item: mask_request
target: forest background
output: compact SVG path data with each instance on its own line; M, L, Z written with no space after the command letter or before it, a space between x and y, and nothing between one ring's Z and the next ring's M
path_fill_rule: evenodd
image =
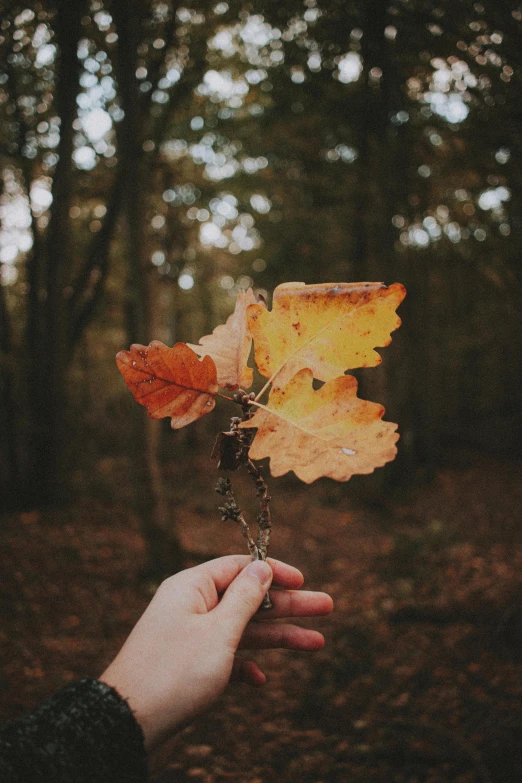
M0 490L6 558L5 604L22 590L8 614L16 633L4 632L9 662L4 674L13 687L12 704L26 706L64 678L51 654L65 655L67 672L96 667L136 616L113 607L115 623L89 620L76 608L67 627L52 631L45 600L66 593L65 576L80 580L78 597L95 579L101 604L120 593L126 571L135 608L162 575L204 557L242 549L238 533L220 528L208 459L217 425L210 417L176 433L149 419L133 402L114 365L115 353L133 342L195 342L229 316L238 290L251 287L267 299L279 282L400 281L409 291L400 312L403 322L377 369L357 371L362 397L383 403L401 431L397 461L346 486L323 480L308 489L291 478L271 482L281 522L274 522L273 552L299 559L300 547L315 584L331 584L345 601L360 557L367 580L383 579L378 610L398 615L430 595L443 616L408 617L454 633L456 621L482 629L469 652L474 661L448 667L456 679L470 663L477 678L491 617L500 617L522 641L522 617L515 610L521 549L514 514L519 472L522 393L520 300L522 239L521 8L517 3L304 0L181 3L138 0L58 0L51 2L0 2ZM328 675L318 688L330 705L363 677L376 666L351 648L341 619ZM461 752L479 781L491 771L465 729ZM365 640L376 591L362 587L362 610ZM463 592L459 611L448 610L448 585ZM472 590L475 608L469 609L468 591L477 568L486 582ZM358 762L340 749L337 764L349 764L353 779ZM340 546L346 560L325 583ZM221 779L203 751L202 773ZM503 781L521 777L511 756ZM470 565L451 581L457 555ZM303 735L303 743L324 748L326 739ZM501 692L521 701L512 690L512 668ZM444 733L444 718L421 713ZM338 779L313 770L309 780ZM307 663L299 676L320 676ZM279 762L291 781L287 755ZM361 780L372 780L366 760ZM498 693L491 709L499 720ZM426 748L421 765L433 760Z

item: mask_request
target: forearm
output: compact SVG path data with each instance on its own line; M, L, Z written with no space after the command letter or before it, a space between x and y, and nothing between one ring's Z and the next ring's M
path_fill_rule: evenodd
M58 692L34 711L7 725L0 731L0 779L5 783L109 783L145 783L147 776L147 763L142 731L125 701L110 686L93 679L77 681Z

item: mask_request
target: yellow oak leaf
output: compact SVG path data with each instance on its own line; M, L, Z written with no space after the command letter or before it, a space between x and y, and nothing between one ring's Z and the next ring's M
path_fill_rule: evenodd
M279 476L291 471L307 484L324 475L339 481L345 481L355 474L366 474L394 459L397 451L395 444L399 437L396 424L382 421L384 409L381 405L357 398L357 380L352 376L341 376L329 381L317 390L312 389L313 373L309 368L301 369L282 389L272 388L267 406L260 406L252 418L238 426L245 428L258 428L249 453L250 458L254 460L269 457L272 475Z
M381 362L381 357L373 348L387 346L391 341L390 333L399 327L401 322L395 311L406 295L405 287L397 283L387 287L380 283L347 283L306 285L302 283L286 283L275 288L272 311L268 311L259 304L251 304L247 310L249 330L254 340L256 364L261 374L272 380L274 387L281 388L302 368L309 367L317 379L327 381L340 375L349 369L375 366Z
M129 351L120 351L116 357L117 366L137 402L146 407L150 418L158 419L170 416L172 429L179 429L213 410L215 403L214 395L218 392L215 363L207 356L200 360L191 348L183 343L177 343L171 348L158 341L152 341L149 346L133 344Z
M240 387L244 389L251 387L253 379L253 370L246 365L251 350L252 338L248 330L246 314L247 307L257 302L251 288L246 291L239 291L236 301L235 310L225 323L216 327L211 335L204 336L199 341L199 345L187 344L200 356L210 356L216 364L218 382L221 387L232 390Z

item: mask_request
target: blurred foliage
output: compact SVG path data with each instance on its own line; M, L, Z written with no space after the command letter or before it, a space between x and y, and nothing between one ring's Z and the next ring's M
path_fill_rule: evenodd
M130 411L112 362L114 353L132 340L194 341L230 313L236 292L251 285L264 295L282 281L378 280L403 282L411 292L401 311L405 322L375 380L359 373L365 395L386 404L402 432L402 460L387 472L436 461L451 441L460 440L488 449L514 449L520 406L519 320L522 169L520 120L521 8L514 2L306 1L189 2L184 5L148 0L0 3L0 161L2 177L0 248L1 490L21 504L56 498L66 485L71 463L122 450L130 453L138 441L124 427Z

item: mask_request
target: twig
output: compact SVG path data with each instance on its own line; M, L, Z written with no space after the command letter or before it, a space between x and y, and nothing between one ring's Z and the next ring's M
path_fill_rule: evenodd
M257 519L258 525L258 536L257 545L266 560L269 545L271 530L271 517L269 504L271 500L268 490L268 487L262 475L262 468L256 466L250 458L248 461L248 471L255 483L256 487L256 494L260 499L260 512Z
M253 560L266 560L266 556L253 539L248 525L241 510L238 506L232 491L231 482L229 478L219 477L216 489L217 492L226 498L226 504L218 508L222 515L222 522L230 519L236 522L239 526L242 534L245 538L247 542L248 548ZM264 597L260 608L264 610L273 608L268 592Z
M253 414L250 409L256 394L249 394L240 389L234 395L234 401L241 406L243 413L242 417L232 417L229 431L218 436L212 456L219 459L218 467L235 471L245 464L256 485L256 493L260 500L260 512L257 519L258 529L257 543L253 538L245 518L234 497L230 479L219 477L216 491L226 498L226 503L219 508L223 521L231 519L239 525L242 534L245 538L251 555L253 559L266 560L271 528L268 488L262 476L262 470L249 459L248 454L254 435L254 429L240 429L238 425L249 420ZM272 605L268 594L263 598L262 609L271 609Z
M219 477L216 488L216 492L226 498L226 504L219 507L222 517L222 521L232 520L238 524L242 534L246 539L249 551L253 559L261 559L258 548L252 536L248 525L241 510L238 506L232 491L231 482L229 478Z

